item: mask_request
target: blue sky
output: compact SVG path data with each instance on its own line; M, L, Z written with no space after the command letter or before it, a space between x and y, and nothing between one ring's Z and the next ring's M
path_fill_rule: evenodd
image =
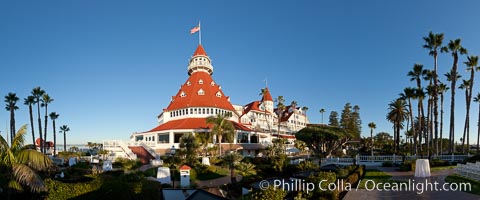
M202 20L202 42L215 67L213 77L235 104L246 104L259 98L258 93L266 77L273 96L283 95L289 103L294 99L302 106L310 107L308 113L311 123L320 123L320 108L326 109L325 122L331 110L340 112L346 102L360 105L363 124L362 135L369 135L368 122L376 122L376 132L385 131L393 134L392 124L385 120L388 103L408 86L415 86L405 75L415 63L421 63L431 70L434 61L422 47L422 38L430 31L445 33L446 41L460 37L471 54L480 55L480 27L478 23L479 1L459 1L454 4L448 1L261 1L210 1L201 3L197 1L83 1L0 1L0 93L2 97L9 92L16 92L23 100L34 86L42 86L55 100L48 108L60 114L57 125L70 125L68 143L100 142L106 139L128 139L132 132L149 130L157 125L156 117L168 104L171 98L187 78L187 62L198 44L198 38L189 34L190 29ZM456 127L457 141L462 131L465 110L463 92L457 92ZM451 68L452 60L450 54L441 54L439 58L439 71L442 75ZM474 104L471 117L471 142L476 141L478 104ZM21 105L17 113L17 126L28 123L28 107ZM4 138L10 114L5 110L0 113L0 130ZM466 78L465 65L459 64L460 71ZM474 94L478 93L480 85L477 77ZM447 108L444 117L447 125L449 117ZM445 108L449 105L449 95L446 95Z

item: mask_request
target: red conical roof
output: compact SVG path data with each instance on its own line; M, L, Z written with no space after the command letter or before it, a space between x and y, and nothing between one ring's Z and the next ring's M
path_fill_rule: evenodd
M219 108L232 111L236 111L232 105L229 101L227 96L223 93L220 87L217 83L213 81L212 77L206 72L199 71L195 73L191 74L186 82L182 85L180 89L174 97L173 95L170 105L165 109L169 111L191 107L208 107Z
M273 99L268 89L268 87L266 87L264 93L263 98L262 96L262 101L273 101Z
M193 56L201 55L206 56L207 56L206 52L201 44L199 44L196 50L197 51L195 51Z

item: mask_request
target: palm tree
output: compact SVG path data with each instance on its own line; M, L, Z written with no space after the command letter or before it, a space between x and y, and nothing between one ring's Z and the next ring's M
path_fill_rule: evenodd
M324 111L326 110L322 108L322 110L321 108L319 112L321 113L321 118L322 116L321 120L322 119L321 123L323 124L324 123L323 120L323 116L326 111Z
M61 132L63 132L64 136L64 152L67 152L66 145L66 134L69 130L70 132L70 128L66 125L64 125L60 127Z
M8 183L8 189L11 190L21 191L27 188L33 192L37 192L46 191L46 187L40 176L35 172L38 171L46 170L51 166L51 161L48 157L33 149L24 148L24 137L26 133L27 126L23 125L18 131L15 136L11 145L9 146L6 140L0 135L0 167L6 169L5 177Z
M466 114L465 127L466 138L464 141L466 140L467 144L467 148L469 148L469 134L470 136L469 129L469 123L470 117L469 119L470 110L470 106L472 98L474 83L474 77L475 71L476 71L480 70L480 67L478 67L478 56L469 56L467 57L468 61L463 63L467 66L467 71L470 71L470 85L466 104ZM465 134L464 137L465 138Z
M297 120L296 120L297 118L295 116L296 109L298 104L297 101L293 100L291 103L291 107L293 111L293 118L295 129L296 131L297 129Z
M52 120L53 127L53 131L54 145L53 155L57 155L56 154L56 127L55 121L59 116L60 115L55 112L51 112L49 115L51 120Z
M244 177L244 178L249 176L256 175L255 165L251 163L247 162L240 162L236 167L237 171L240 176Z
M455 116L454 118L455 103L455 99L456 81L460 79L461 75L452 68L453 69L449 72L445 74L447 81L451 81L451 96L450 115L450 120L449 139L449 153L453 153L454 151L454 136L455 138L454 122Z
M416 97L415 93L416 89L414 88L408 87L404 89L404 94L407 101L408 99L408 106L409 116L411 123L410 122L411 126L412 135L414 139L414 146L415 150L414 153L417 154L417 148L416 133L414 125L413 109L412 108L411 99ZM407 128L408 130L408 127Z
M455 128L454 130L455 120L455 97L456 83L457 81L460 77L457 72L458 66L458 54L463 55L467 54L467 49L466 49L462 46L461 45L461 39L459 38L455 40L450 40L450 41L447 46L441 48L441 52L451 52L451 54L453 58L453 63L452 67L450 71L450 76L447 76L447 80L451 82L451 93L450 116L449 139L450 143L449 144L449 152L451 153L453 152L454 138L455 132L454 134Z
M386 118L389 121L393 123L394 130L395 146L395 152L398 152L400 139L400 131L403 127L403 122L407 119L408 115L408 113L405 100L399 98L389 103L389 111Z
M285 108L286 108L284 104L285 100L284 100L283 96L278 96L275 100L276 103L277 101L277 110L278 124L277 138L281 137L280 136L280 126L283 116L283 112L284 114Z
M207 154L207 149L208 143L212 141L213 140L212 133L210 132L203 132L199 133L195 133L195 136L200 144L201 145L202 153L206 158Z
M15 110L19 109L18 108L18 106L16 106L16 104L19 99L16 95L16 93L9 93L5 96L6 110L10 112L10 139L11 144L13 144L13 140L15 136L16 131L15 124Z
M307 112L309 108L307 106L303 106L302 109L302 110L304 113L304 126L307 126Z
M229 170L230 168L231 183L233 184L236 182L235 167L243 158L240 154L236 152L233 152L228 154L223 157L223 161L224 161L227 166L228 164Z
M477 95L478 96L474 97L473 101L477 103L479 103L479 114L477 126L477 153L479 153L480 151L480 147L479 149L480 145L479 143L480 141L480 93L477 93Z
M368 126L371 130L371 156L373 156L373 141L374 143L373 138L373 131L376 127L376 124L374 122L370 122L368 125Z
M219 147L219 158L222 154L222 150L221 146L223 137L225 137L227 141L233 141L233 138L235 133L235 129L233 123L229 120L228 119L229 115L222 115L218 114L216 117L211 116L206 119L206 123L214 126L211 129L211 133L217 136Z
M469 89L471 86L471 81L469 80L463 80L463 82L459 87L460 89L464 89L465 91L466 103L467 111L465 123L463 137L461 138L465 138L467 132L469 127L468 127L469 125L467 120L470 118L468 118L469 114L469 102L468 104L469 92L470 91ZM462 152L465 153L465 149L464 142L465 144L465 139L463 139L462 142Z
M427 74L429 70L423 69L423 64L414 64L413 69L412 71L409 71L407 75L410 77L410 81L415 81L417 86L417 88L415 92L415 96L414 98L418 99L417 110L417 117L419 120L418 126L419 125L417 134L419 142L420 150L422 150L422 136L424 133L424 113L423 100L425 96L422 86L421 81Z
M39 87L35 87L32 91L31 94L35 99L35 104L37 104L37 112L39 129L40 141L40 149L42 153L44 153L43 148L43 144L44 142L42 132L41 120L40 115L40 108L41 102L40 104L40 99L45 93L46 92Z
M438 91L440 95L440 139L438 139L437 135L435 136L436 140L436 155L440 154L439 153L438 150L443 151L443 129L443 118L444 110L443 112L444 102L444 93L449 89L447 85L441 82L438 88ZM440 146L439 148L439 144L440 142ZM442 153L444 152L439 152Z
M35 135L34 131L33 114L32 105L36 104L35 103L35 98L33 96L29 96L26 98L24 98L24 104L29 106L29 113L30 121L32 136L32 143L35 148Z
M429 51L429 55L433 56L434 60L433 79L433 112L433 116L432 118L434 122L434 129L435 135L438 135L438 81L437 59L438 55L438 49L441 48L444 37L444 33L436 34L429 32L428 36L423 38L425 42L426 43L422 46Z
M41 106L44 107L45 107L45 120L44 133L44 137L45 143L47 140L47 131L48 113L48 104L49 104L54 101L48 94L44 94L42 97L42 102ZM44 153L46 153L46 145L44 145Z

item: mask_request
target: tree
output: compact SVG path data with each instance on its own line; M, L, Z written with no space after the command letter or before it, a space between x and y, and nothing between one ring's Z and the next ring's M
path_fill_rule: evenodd
M205 157L207 156L207 147L209 142L212 142L213 139L212 134L211 132L202 132L200 133L196 133L195 136L196 137L199 144L200 144L201 150Z
M335 111L331 111L330 115L329 116L329 123L328 125L330 126L339 127L338 113Z
M323 124L324 123L323 120L323 114L326 112L325 109L321 108L323 109L319 109L321 110L319 111L321 115L321 123Z
M16 131L15 124L15 110L19 109L18 108L18 106L16 106L16 104L19 99L16 95L16 93L9 93L5 96L6 110L10 112L10 143L13 144L13 140L15 136Z
M374 122L370 122L368 125L368 126L371 130L371 156L373 156L373 141L374 143L373 138L373 131L376 127L376 124Z
M228 115L222 115L218 114L215 117L211 116L206 119L206 123L209 124L213 125L211 129L211 133L217 136L219 147L219 156L223 155L222 154L222 150L221 146L223 137L228 141L232 142L235 133L235 129L233 124L230 120L226 119L230 116Z
M64 136L64 152L65 152L67 151L66 146L66 133L71 130L70 129L67 125L62 125L60 128L61 132L63 132Z
M409 116L412 133L412 135L414 142L414 153L416 156L417 152L417 145L416 132L414 126L414 119L412 106L411 101L412 98L416 98L415 91L417 90L414 88L408 87L404 89L404 94L407 101L408 99L408 112L410 116ZM407 128L408 130L408 127Z
M275 100L277 108L276 112L278 120L278 125L277 136L279 139L280 135L280 127L285 109L286 108L284 104L285 102L285 98L284 100L283 96L278 96Z
M31 128L32 136L32 143L35 148L35 136L34 129L33 114L32 105L36 104L35 103L35 98L32 96L28 96L28 97L24 99L24 104L29 106L29 116Z
M37 173L36 171L40 171L47 170L51 165L51 159L36 150L24 148L24 137L26 133L27 126L23 125L18 131L15 136L11 145L8 145L7 141L0 135L0 167L6 169L5 177L7 180L6 188L10 191L14 190L18 191L22 191L26 188L33 192L37 192L46 191L46 187L41 177Z
M294 143L295 148L297 148L298 149L300 153L303 153L304 152L306 147L307 147L306 143L300 140L295 140Z
M454 124L455 116L454 112L455 108L455 99L456 81L461 78L461 75L457 73L455 68L455 70L452 69L451 71L445 74L447 81L451 81L451 95L450 114L450 118L449 137L449 150L448 148L449 153L453 153L454 151L454 139L455 135Z
M223 157L223 160L227 166L228 166L230 170L231 182L232 184L236 183L235 166L244 158L239 153L235 152L231 152Z
M479 103L479 114L477 126L477 153L479 153L480 151L480 143L479 145L480 141L480 93L477 93L477 96L473 98L475 99L473 101L477 103Z
M443 52L451 52L451 54L453 58L453 62L452 67L450 71L450 75L447 75L447 80L451 82L451 92L450 113L450 117L449 138L450 142L449 143L449 152L452 153L453 151L454 139L455 131L454 126L455 128L455 97L456 83L457 81L460 77L457 72L458 66L458 54L463 55L467 54L467 50L462 46L461 45L461 39L459 38L455 40L450 40L450 41L447 46L441 48L442 53Z
M186 133L180 138L179 151L179 155L184 156L186 160L185 163L190 166L193 166L198 162L196 153L198 149L200 146L195 137L192 133Z
M43 154L44 152L43 147L44 139L43 141L42 128L41 121L40 108L41 102L40 104L40 99L45 93L46 92L39 87L35 87L32 91L31 94L35 99L35 104L37 104L37 112L39 129L40 141L40 149Z
M44 107L45 107L45 119L44 124L45 122L44 131L44 139L46 143L47 141L47 131L48 113L48 104L49 104L54 101L48 94L44 94L42 97L42 102L41 106ZM45 145L43 146L44 150L44 153L46 153L46 150L47 146Z
M434 60L433 79L433 111L434 131L435 135L438 135L438 98L438 74L437 65L438 49L441 48L443 41L444 37L444 33L436 34L429 32L428 36L423 38L425 42L426 43L422 46L429 51L429 55L433 56Z
M49 114L51 121L52 119L53 130L54 146L53 155L57 155L56 154L56 127L55 121L59 116L60 115L55 112L52 112Z
M467 144L467 148L469 148L469 138L470 132L469 134L470 127L469 129L470 121L470 106L472 98L474 83L474 77L475 71L476 71L480 70L480 67L478 67L478 56L469 56L467 57L468 61L463 63L467 66L467 71L470 71L470 85L468 93L468 95L466 103L466 117L465 122L464 137L464 143L466 139ZM465 134L466 132L466 136L465 138Z
M425 132L425 127L424 129L425 123L424 116L425 116L424 112L423 101L425 94L423 90L421 82L423 77L427 76L428 70L424 69L422 64L415 63L411 72L410 70L406 75L410 77L410 81L415 81L417 86L415 93L414 99L418 99L417 108L417 118L419 119L418 128L418 132L416 132L418 139L419 147L421 151L422 149L422 137Z
M307 112L309 108L307 106L303 106L302 109L303 112L305 117L304 118L304 123L306 127L307 124ZM322 113L322 117L323 119L323 115ZM322 118L322 122L323 124L323 120Z
M344 129L346 131L350 133L356 138L360 138L361 130L361 123L359 111L360 109L358 105L353 106L353 110L352 112L352 107L350 103L346 103L343 110L342 111L340 122L340 127Z
M255 165L249 162L241 162L236 165L236 168L239 175L245 178L251 176L256 175Z
M468 107L469 89L471 86L471 81L469 80L461 80L463 81L461 85L460 84L459 89L464 89L465 91L466 106ZM461 138L465 138L468 125L467 120L467 119L469 115L469 109L467 108L466 111L467 109L467 113L465 123L463 137ZM465 145L465 139L463 139L462 142L462 152L465 153L465 148L464 143Z
M389 121L393 123L394 133L394 140L395 146L394 151L397 153L399 149L400 137L400 131L403 127L403 122L407 119L408 113L406 107L406 103L403 99L399 98L391 102L388 109L389 111L386 118Z
M447 85L443 83L440 83L438 92L440 93L440 132L440 141L437 136L436 137L436 155L440 154L439 153L439 147L440 149L440 153L443 153L443 131L443 118L444 110L443 112L444 102L444 93L449 89ZM439 140L440 142L440 147L439 146Z
M332 153L340 148L353 138L353 134L346 131L342 128L330 126L310 126L302 129L296 133L296 139L305 142L309 148L317 155L323 156L327 158L331 157Z
M273 187L275 186L271 186L262 190L258 190L249 194L249 196L245 199L258 200L263 200L267 199L272 200L282 200L287 196L287 192L281 189L275 188Z

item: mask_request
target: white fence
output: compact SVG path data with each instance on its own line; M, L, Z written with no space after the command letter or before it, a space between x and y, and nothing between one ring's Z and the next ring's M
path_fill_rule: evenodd
M358 163L371 163L373 162L379 164L386 162L399 163L405 160L428 159L428 156L410 156L388 155L376 156L362 155L356 155L355 160ZM451 155L446 155L430 156L431 159L436 159L443 160L451 162L461 162L472 155ZM327 164L353 164L354 158L322 158L321 161L322 165Z

